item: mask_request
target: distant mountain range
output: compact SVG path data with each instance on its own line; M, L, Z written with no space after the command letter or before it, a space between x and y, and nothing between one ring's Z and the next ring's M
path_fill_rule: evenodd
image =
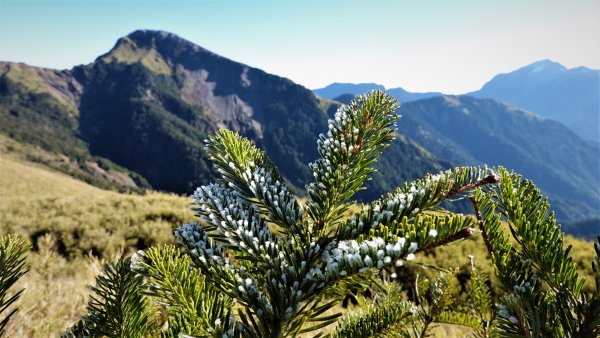
M512 104L546 118L560 122L574 131L583 139L600 142L600 70L583 67L568 69L559 63L543 59L509 73L496 75L479 90L464 95L476 97L493 99ZM316 94L328 99L337 100L347 100L349 95L355 95L376 89L385 90L402 102L406 102L443 95L438 92L416 93L409 92L399 87L388 89L381 85L373 83L333 83L325 87L313 90Z
M442 93L437 92L417 93L409 92L400 87L387 89L382 85L371 83L360 83L356 84L348 83L333 83L323 88L313 90L314 93L324 98L333 100L345 94L356 95L368 92L374 90L384 90L391 94L400 102L404 102L433 97L442 95Z
M327 130L327 120L341 104L359 93L381 88L374 84L334 84L318 91L319 95L289 80L222 57L170 33L143 30L134 32L118 40L114 48L90 64L63 71L31 67L23 64L0 62L0 133L25 144L36 145L38 150L27 155L30 159L102 187L135 190L150 188L186 194L216 178L203 147L203 140L218 128L230 128L251 139L264 149L294 187L301 188L312 179L307 163L317 158L316 141L318 134ZM559 219L578 220L600 216L599 177L600 146L596 143L583 141L574 133L560 124L539 117L521 109L495 101L466 97L444 96L440 93L409 93L396 87L388 91L405 103L400 109L399 136L376 165L379 170L358 197L364 200L373 199L412 179L456 165L485 163L514 169L535 181L551 198Z
M600 71L584 67L569 69L558 63L548 60L543 60L518 69L510 73L497 75L478 91L467 94L479 98L490 98L510 103L535 113L541 116L560 122L573 130L582 138L600 142Z

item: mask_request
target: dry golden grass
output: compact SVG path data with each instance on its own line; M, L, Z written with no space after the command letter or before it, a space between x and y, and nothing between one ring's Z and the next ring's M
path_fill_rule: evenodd
M20 234L33 241L34 251L28 257L30 270L13 289L27 288L18 302L19 310L12 319L7 330L7 337L48 337L57 336L84 314L89 292L88 288L101 270L100 258L112 260L121 253L172 240L171 228L189 221L194 217L188 206L189 199L174 195L155 193L144 195L129 195L103 190L41 167L35 164L0 154L0 234ZM88 254L92 253L100 257L92 257Z
M157 193L151 193L144 195L128 195L100 189L58 173L43 169L29 163L3 157L0 163L0 212L1 234L8 233L19 234L31 239L34 245L37 238L47 233L52 234L56 238L58 252L66 256L73 257L83 256L90 252L99 257L106 257L122 250L128 252L172 240L171 232L174 226L180 225L193 219L193 214L189 209L189 199L180 196Z
M85 310L89 293L88 287L93 283L95 275L99 273L101 265L98 259L91 257L79 257L69 261L53 252L53 238L48 235L43 237L38 241L39 251L31 254L28 258L30 270L15 286L15 290L26 288L18 303L19 309L9 323L7 330L7 337L55 337L76 321Z

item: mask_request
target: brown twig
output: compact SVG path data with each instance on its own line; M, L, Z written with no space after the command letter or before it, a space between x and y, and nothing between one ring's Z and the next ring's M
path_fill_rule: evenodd
M484 242L489 253L492 254L493 252L491 244L489 240L489 238L486 232L485 226L481 217L481 213L478 207L474 197L469 198L474 208L475 212L474 212L480 229L482 233L482 236L484 240Z
M432 249L436 247L442 246L447 244L458 240L465 239L471 236L475 233L475 228L470 227L461 230L456 233L455 234L444 239L419 248L414 252L415 254L421 252L426 251Z
M446 198L454 196L459 194L476 188L484 185L491 184L500 183L500 177L496 173L492 172L489 175L477 181L469 183L451 190L450 190L446 196Z

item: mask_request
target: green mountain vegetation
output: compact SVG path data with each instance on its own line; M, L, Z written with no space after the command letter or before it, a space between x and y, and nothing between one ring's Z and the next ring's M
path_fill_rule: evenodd
M100 258L111 257L124 250L128 252L149 247L154 244L166 242L171 239L171 227L185 222L194 215L187 209L188 199L174 195L154 193L138 194L124 194L95 187L59 172L51 170L41 164L27 161L13 151L7 150L6 145L0 144L0 195L2 199L0 210L2 233L23 235L33 243L35 249L39 239L47 235L52 236L58 253L62 256L69 258L82 257L89 253Z
M69 73L35 68L20 64L0 63L0 142L9 149L26 157L30 160L42 163L97 186L122 190L137 190L150 187L145 178L118 165L108 159L92 155L87 145L79 136L79 113L76 105L81 89ZM11 139L19 143L10 143Z

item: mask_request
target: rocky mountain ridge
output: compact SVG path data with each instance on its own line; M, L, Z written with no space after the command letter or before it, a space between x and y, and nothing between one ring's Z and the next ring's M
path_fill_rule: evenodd
M0 118L7 122L1 132L18 141L36 145L56 154L66 154L82 166L92 158L101 159L105 165L130 173L137 180L156 189L189 194L198 186L213 180L216 175L203 150L203 139L219 128L232 129L252 139L267 152L293 186L300 188L312 178L307 163L317 158L316 141L319 133L326 131L327 121L339 104L316 96L309 90L288 80L219 56L173 34L156 31L136 31L117 41L114 48L91 64L76 67L70 70L58 71L5 63L0 69L10 69L0 74ZM405 137L401 137L388 150L378 165L381 171L369 184L369 190L362 192L362 198L375 198L406 180L421 176L426 172L440 170L450 166L448 162L441 161ZM93 170L89 170L89 180L97 176Z

